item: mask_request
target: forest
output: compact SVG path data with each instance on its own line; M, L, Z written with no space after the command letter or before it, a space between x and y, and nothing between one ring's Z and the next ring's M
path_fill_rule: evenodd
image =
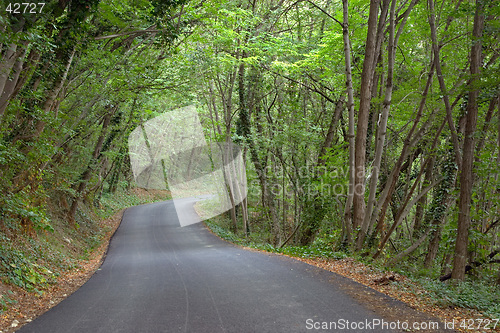
M0 9L0 198L1 268L12 269L10 244L58 232L59 219L76 234L85 228L85 206L99 208L105 198L135 187L128 150L129 134L148 120L169 111L194 104L206 135L211 142L233 142L241 147L248 178L248 198L212 223L248 244L264 244L275 251L309 249L321 253L349 255L371 263L444 282L471 281L498 288L500 278L500 7L495 0L76 0L47 0L37 3L3 0Z

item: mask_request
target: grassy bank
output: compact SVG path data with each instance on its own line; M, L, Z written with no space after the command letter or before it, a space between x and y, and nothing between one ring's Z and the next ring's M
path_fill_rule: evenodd
M65 215L66 199L55 195L48 201L45 213L45 223L48 227L42 230L28 230L4 228L0 232L0 306L3 317L11 307L15 307L22 297L32 293L41 297L59 283L62 276L76 272L81 272L91 269L88 265L91 259L95 259L95 251L104 247L112 233L119 223L120 216L116 214L129 206L170 199L170 194L166 191L149 191L138 189L127 190L122 189L113 194L103 194L98 202L81 204L74 221L69 222Z

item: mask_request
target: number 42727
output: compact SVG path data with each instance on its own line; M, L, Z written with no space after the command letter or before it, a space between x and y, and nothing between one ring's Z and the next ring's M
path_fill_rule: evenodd
M12 14L30 13L31 14L41 13L43 8L46 4L42 2L40 3L9 3L7 7L6 6L6 11Z

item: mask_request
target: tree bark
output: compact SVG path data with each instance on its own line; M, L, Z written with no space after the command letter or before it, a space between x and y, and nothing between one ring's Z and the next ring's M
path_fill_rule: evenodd
M18 49L14 56L16 59L14 64L11 70L11 79L7 79L2 89L0 89L0 121L5 112L8 102L14 92L23 69L24 61L27 51L26 45L29 43L25 42L22 48L18 48ZM0 80L3 80L3 75L0 75L1 79Z
M3 56L0 63L0 94L3 94L4 89L18 56L17 51L18 45L12 42L8 47Z
M431 32L432 46L434 57L434 63L443 101L445 106L446 112L446 118L450 129L451 137L455 155L455 161L460 170L461 161L457 131L454 124L452 114L452 107L449 100L449 96L444 79L441 66L440 51L441 46L442 45L438 44L437 37L434 4L434 0L428 0L429 10L429 24Z
M95 169L95 164L101 152L102 146L104 142L111 119L112 115L116 110L119 106L115 106L113 109L104 116L102 125L101 132L95 145L93 153L88 165L86 169L81 176L79 184L76 190L76 195L71 205L69 213L69 217L70 221L74 222L79 199L83 194L88 182L92 176Z
M380 196L378 204L372 215L370 225L374 225L376 219L378 216L378 222L376 228L376 232L380 233L383 229L386 213L392 198L403 162L407 157L411 148L415 145L417 140L413 137L422 116L429 91L432 84L434 71L434 64L431 62L430 68L427 79L426 85L424 89L417 113L413 122L413 124L404 141L403 147L399 157L394 167ZM437 145L437 138L434 139L433 146ZM438 131L440 134L442 127ZM415 135L416 138L419 135Z
M470 213L471 207L472 190L474 177L474 151L475 145L474 134L476 130L478 112L479 82L479 76L481 72L482 50L482 41L481 41L484 24L484 20L483 5L481 0L476 0L476 7L472 38L470 73L472 77L469 84L470 88L467 106L467 110L461 172L460 173L460 194L458 208L459 209L458 222L453 268L451 278L458 280L464 280L465 276L465 268L467 264L467 249L469 241L469 228L471 221Z
M353 201L353 197L355 177L355 136L354 125L355 121L354 98L352 78L351 59L351 45L349 35L349 21L348 0L343 0L343 38L345 62L345 70L347 94L348 122L349 159L349 185L347 197L344 210L343 232L342 241L348 244L350 244L352 240L352 217L351 212Z
M422 245L426 238L427 238L431 231L430 227L424 234L420 236L420 238L416 240L413 244L404 251L395 256L391 259L390 259L386 265L387 266L393 266L402 259L406 256L410 255L412 253Z
M409 214L412 207L417 203L419 199L423 196L431 189L441 181L440 179L435 181L424 189L410 202L409 202L420 178L426 165L423 165L420 172L411 189L407 195L405 200L403 204L399 207L395 217L394 216L394 221L391 227L382 239L378 248L376 252L373 256L374 259L377 259L380 255L386 244L389 241L390 237L395 230L402 222L405 217Z
M250 127L248 110L245 92L245 86L244 82L245 74L245 65L243 62L239 65L238 78L238 85L239 107L239 121L237 129L237 133L243 136L245 141L243 147L241 147L243 150L243 163L246 164L247 146L248 148L247 141L249 140L250 132ZM249 232L248 205L247 197L245 197L241 203L243 222L243 227L245 236L248 236ZM245 53L241 56L244 57Z
M422 232L422 223L426 206L427 200L427 195L424 195L417 203L415 212L413 228L411 236L414 237L419 237ZM427 185L432 182L433 176L433 171L435 159L435 156L431 156L431 161L427 165L425 172L425 179L423 183L423 186Z
M392 1L389 18L388 57L387 79L386 83L384 100L382 110L377 126L376 145L375 154L370 181L369 196L365 214L356 241L356 250L361 251L370 224L378 183L379 173L384 147L387 128L387 123L392 101L393 79L395 56L395 49L397 45L397 41L395 38L395 19L396 1ZM402 24L404 27L404 22Z
M487 256L485 260L477 261L475 261L468 265L465 265L464 268L463 272L462 272L464 275L470 271L485 264L496 263L500 263L500 260L493 259L499 252L500 254L500 249L495 249L497 250L494 250ZM445 281L449 279L454 279L454 268L452 272L447 274L440 277L440 281Z
M371 0L370 4L367 35L365 49L365 58L363 64L360 93L360 105L358 113L358 119L356 136L355 141L355 173L353 190L353 227L356 228L362 225L365 212L365 203L364 199L365 189L365 180L366 140L371 98L371 89L375 63L376 51L376 45L378 14L378 10L381 0Z
M426 85L420 103L419 108L412 127L404 141L404 145L400 156L393 169L385 187L379 199L379 203L376 208L372 216L372 220L371 224L373 224L378 216L377 232L381 232L385 218L387 209L392 199L392 195L395 189L395 185L398 178L400 168L404 159L406 159L407 150L412 147L411 140L424 110L427 97L433 80L433 76L437 63L431 56L431 62ZM444 30L446 32L454 18L453 16L449 16ZM450 124L449 117L447 117L448 124L450 128L454 128L453 123ZM458 9L462 0L459 0L454 9ZM429 0L429 5L433 6L432 0ZM438 132L442 132L442 125ZM437 45L437 41L433 44ZM401 30L397 32L400 34Z

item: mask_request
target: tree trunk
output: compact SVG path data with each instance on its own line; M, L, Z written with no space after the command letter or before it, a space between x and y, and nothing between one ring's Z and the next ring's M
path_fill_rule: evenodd
M22 61L22 66L19 71L19 75L16 68L16 78L12 81L15 82L15 86L10 94L3 94L0 100L0 119L5 112L8 106L10 101L17 97L17 96L20 91L29 80L32 76L39 64L39 61L41 57L41 53L36 50L31 50L26 60Z
M429 268L433 265L438 251L441 238L441 231L445 223L448 209L454 200L451 189L455 187L457 172L454 162L454 158L450 155L445 162L444 168L441 172L444 177L443 181L433 195L433 199L430 208L425 217L425 223L426 225L430 223L432 227L431 239L428 245L428 249L424 261L424 267Z
M431 32L432 46L434 57L434 62L436 69L437 76L442 96L446 111L446 118L450 129L451 137L455 155L455 161L460 170L461 161L459 147L459 143L456 129L453 121L452 114L452 108L449 99L448 93L442 72L441 66L440 51L441 46L439 43L438 45L435 19L434 0L428 0L429 10L429 24Z
M387 242L389 241L390 237L395 230L402 222L405 217L410 213L411 209L418 201L423 196L431 189L441 181L439 180L435 181L424 189L410 202L410 200L420 178L425 167L425 164L421 169L421 170L411 189L407 195L405 200L403 204L399 207L397 212L394 218L394 221L391 227L382 239L376 253L372 256L376 260L382 252Z
M427 202L427 195L424 195L417 203L415 212L413 228L412 232L412 236L419 237L422 232L422 224L425 210ZM435 156L431 156L431 161L427 165L425 172L425 179L423 183L423 187L431 183L433 178L433 171L435 159Z
M52 110L56 104L56 99L58 96L65 83L72 64L74 54L76 53L74 48L71 55L67 61L64 71L61 77L56 79L56 81L51 89L48 93L48 95L44 102L43 107L43 111L47 114ZM44 120L38 120L36 123L34 132L24 135L17 135L13 140L13 144L19 140L34 140L40 136L45 129L46 123ZM26 146L23 150L25 154L29 153L33 146Z
M356 136L355 141L355 173L353 190L353 227L356 228L362 225L365 212L365 203L364 199L365 189L365 180L366 140L370 106L371 100L371 89L375 63L374 62L377 54L376 49L377 26L378 16L378 11L381 0L370 0L370 6L368 24L368 29L365 50L365 58L363 64L360 93L360 105L358 113L358 119Z
M377 189L380 168L384 147L387 128L387 124L392 100L393 79L395 56L395 49L397 45L397 40L395 40L395 16L396 2L393 0L390 11L389 28L387 78L382 111L377 126L376 144L375 155L370 182L369 196L365 214L356 241L356 250L361 251L370 224L372 212L375 201L375 197Z
M0 89L0 119L1 119L6 109L8 102L12 95L14 91L22 71L27 50L27 44L25 41L22 48L18 48L18 49L14 56L16 59L14 64L11 70L12 78L7 80L4 84L3 89ZM3 80L3 76L2 78L0 80Z
M458 208L459 209L458 222L452 278L458 280L464 280L465 276L465 268L467 264L467 249L469 241L469 228L471 220L470 214L473 182L474 178L474 172L473 168L475 143L474 136L476 129L478 113L478 104L479 89L477 85L479 81L479 75L481 72L482 44L481 40L484 23L483 5L481 0L476 0L476 10L474 19L472 47L471 48L471 63L470 67L471 79L469 85L470 89L467 105L467 110L461 172L460 173L460 194Z
M256 170L261 190L262 205L269 213L271 220L271 225L275 226L277 222L277 215L274 196L268 185L268 181L266 171L266 157L260 158L257 144L256 143L251 134L251 118L253 113L256 119L255 122L257 133L259 135L264 136L261 125L261 110L259 93L258 89L259 83L258 73L256 68L252 68L250 75L250 85L248 89L248 94L246 102L247 109L246 116L240 120L245 121L242 125L247 128L247 142L250 153L250 158Z
M347 197L344 210L344 217L342 241L348 244L350 244L352 240L352 218L351 211L352 207L355 177L355 136L354 125L355 119L354 100L352 79L351 58L351 45L349 37L349 23L348 0L343 0L343 38L345 62L345 71L347 95L347 105L349 118L348 123L349 156L349 185Z
M393 168L379 199L379 203L376 208L371 218L370 225L374 225L376 219L378 216L378 222L376 228L376 232L381 233L384 225L386 213L392 198L403 162L407 157L411 148L415 145L417 140L412 137L415 132L423 114L428 93L432 84L434 71L434 65L432 61L430 67L427 79L426 85L420 101L419 107L412 126L405 139L402 150L398 159ZM433 144L434 148L437 143L438 135L442 130L442 125L435 138Z
M244 76L245 78L245 64L242 62L239 67L238 76L238 85L239 107L239 121L237 124L237 134L238 134L244 137L244 144L242 148L243 150L243 162L245 165L246 161L247 151L248 147L247 143L250 138L250 129L249 116L245 91ZM243 223L243 228L246 237L249 233L248 204L247 197L245 197L241 203ZM244 57L245 53L241 56Z
M2 58L0 64L0 94L4 95L3 94L5 86L6 85L11 72L17 59L19 55L17 52L18 45L14 43L9 45Z
M79 199L83 194L88 182L92 176L95 169L95 165L98 158L101 152L102 146L104 142L111 119L112 115L116 110L119 106L115 106L113 109L104 116L102 125L101 132L96 143L92 156L86 169L81 176L79 184L76 190L76 195L71 205L69 213L69 217L70 221L74 222Z
M236 176L231 167L234 166L232 146L231 140L228 134L225 141L226 145L218 145L222 148L221 152L222 156L222 171L228 194L231 205L230 214L232 222L232 229L233 233L237 233L237 219L236 215L235 194L235 188L233 185L233 177ZM229 125L225 133L230 133Z
M390 204L395 187L396 182L398 177L399 171L408 149L411 148L411 142L413 134L423 113L428 93L432 83L434 71L437 65L441 64L431 57L431 63L427 81L422 97L417 114L415 117L414 123L405 140L402 152L392 171L388 181L379 199L379 203L372 216L372 224L378 216L377 232L380 232L383 227L385 217L388 206ZM453 16L449 16L443 32L447 31L454 17ZM433 25L434 19L433 13L431 12L429 19L431 27ZM453 123L449 121L449 117L446 117L449 127L454 129ZM462 0L459 0L454 8L457 10ZM433 8L434 5L432 0L429 0L429 6ZM452 131L452 136L456 137L456 132ZM442 131L443 127L442 125L438 132ZM402 30L398 30L398 34L400 34ZM437 41L432 43L437 45Z
M61 77L50 91L43 105L43 109L45 113L49 113L53 109L57 98L61 90L65 83L71 67L76 49L75 47L71 53Z
M316 192L312 199L304 209L304 219L302 224L301 237L301 244L306 245L311 243L316 235L322 221L327 212L320 194L322 193ZM331 120L328 133L322 145L316 164L317 173L315 173L314 180L318 180L318 177L324 174L325 168L325 161L323 156L332 145L335 129L338 123L341 113L344 108L344 96L341 96L337 102L334 113Z
M395 256L391 259L390 259L386 265L387 266L393 266L402 259L406 256L410 255L412 253L422 245L425 240L428 236L431 230L432 229L428 229L424 234L420 236L420 238L416 240L413 244L404 251Z

